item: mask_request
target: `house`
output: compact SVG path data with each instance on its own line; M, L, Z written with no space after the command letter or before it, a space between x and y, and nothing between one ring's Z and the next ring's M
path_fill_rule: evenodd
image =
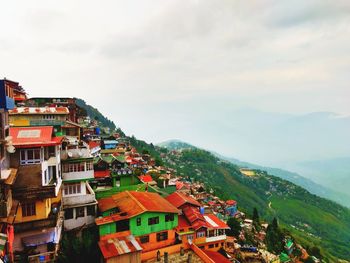
M69 114L68 108L64 107L18 107L9 111L9 121L11 126L16 127L41 126L53 126L55 132L58 136L62 136L63 134L61 127L64 126Z
M132 234L141 245L143 252L155 250L174 244L176 242L175 229L178 224L178 214L179 210L166 200L156 193L129 191L124 191L107 198L103 198L99 200L98 207L103 216L96 219L96 223L99 229L100 239L102 240L116 233L126 232Z
M227 200L225 203L226 207L225 210L226 214L227 214L231 217L235 215L237 212L237 202L234 200Z
M66 145L65 149L61 152L63 185L63 197L62 197L64 213L65 213L64 228L66 230L70 230L84 227L94 225L97 207L97 203L94 192L88 181L94 179L93 159L88 148L77 145L69 146L71 145Z
M62 182L61 163L60 157L62 137L53 137L53 127L38 127L13 127L9 129L9 133L12 138L13 145L17 150L11 154L10 163L11 167L18 170L17 177L13 185L13 199L19 202L19 206L14 223L14 236L13 249L16 253L28 256L28 260L38 260L44 252L46 256L54 258L57 253L58 245L61 235L63 219L63 213L61 210L61 186Z
M80 116L85 116L86 114L77 104L75 98L71 98L61 97L60 98L54 97L56 98L50 97L32 97L34 98L30 98L25 101L25 105L29 107L64 107L68 108L69 112L69 118L68 116L69 121L76 123L78 122L79 115Z
M193 243L199 246L199 248L214 251L218 251L222 246L224 249L226 239L225 230L230 229L227 225L213 214L204 214L204 210L198 202L191 197L179 192L176 192L166 197L169 202L182 211L182 215L179 216L179 224L176 231L186 248Z

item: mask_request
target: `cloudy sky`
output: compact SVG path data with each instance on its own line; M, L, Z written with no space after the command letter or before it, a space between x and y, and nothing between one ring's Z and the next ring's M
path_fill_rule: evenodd
M203 126L207 119L216 119L223 123L236 112L253 109L264 112L302 114L319 111L350 115L350 0L239 1L235 0L209 1L205 0L103 1L44 1L6 1L1 4L0 27L0 76L19 81L31 96L74 96L82 98L99 109L128 133L153 142L176 138L198 143L205 147L218 149L230 154L230 150L221 145L214 145L198 139L200 130L210 130L210 122Z

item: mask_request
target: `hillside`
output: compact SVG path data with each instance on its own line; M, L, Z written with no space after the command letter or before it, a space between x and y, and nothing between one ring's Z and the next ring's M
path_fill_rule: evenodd
M322 248L323 253L333 260L337 257L350 260L350 253L348 246L350 239L350 210L328 200L319 197L294 184L280 178L270 175L264 171L258 171L256 177L246 177L240 173L238 166L223 160L216 157L208 151L193 148L183 150L176 153L169 152L164 159L165 164L176 169L178 174L203 182L209 187L213 189L216 195L224 199L234 198L238 201L240 209L249 214L256 206L264 219L270 221L274 216L278 217L283 226L287 229L299 240L306 246L316 245Z
M101 123L103 127L108 127L112 131L116 129L116 126L113 121L112 121L107 118L101 113L100 114L99 110L88 104L83 100L78 98L76 98L76 102L78 106L84 109L85 109L87 115L92 119L94 119Z
M319 196L336 202L346 207L350 207L350 196L346 194L336 191L332 189L316 183L313 181L296 173L292 172L282 169L270 167L263 166L247 162L244 162L234 158L227 157L215 152L210 151L213 155L219 158L227 161L238 166L247 168L256 169L268 172L268 174L278 177L293 183L307 190L311 193ZM180 140L169 140L156 145L163 147L169 150L175 150L192 149L197 148L189 143L183 142ZM314 170L315 168L315 173L319 172L322 166L320 163L320 167L313 165ZM345 165L346 169L349 164L348 164ZM304 165L306 166L306 162Z

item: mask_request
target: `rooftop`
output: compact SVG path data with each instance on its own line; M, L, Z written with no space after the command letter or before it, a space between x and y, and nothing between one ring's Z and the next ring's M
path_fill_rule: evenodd
M183 205L186 204L190 204L194 206L200 207L201 206L200 203L191 197L184 194L177 192L175 192L166 197L167 200L176 207L178 208Z
M103 218L96 219L96 224L99 225L109 223L123 219L130 218L143 213L146 212L176 213L177 215L179 211L171 204L167 200L163 198L157 193L141 192L131 191L125 191L116 194L108 198L104 198L100 199L98 205L101 212L109 210L113 208L119 208L120 213L111 215Z
M119 256L120 255L141 251L142 249L141 247L133 235L128 235L130 236L121 236L99 241L99 246L103 256L106 259Z
M33 147L48 146L59 145L63 139L63 137L52 137L53 130L53 126L39 126L37 127L11 127L9 130L9 134L12 138L13 144L15 147L24 148L28 146Z
M65 115L69 114L69 109L66 107L18 107L11 110L9 112L10 115L27 114L60 114Z

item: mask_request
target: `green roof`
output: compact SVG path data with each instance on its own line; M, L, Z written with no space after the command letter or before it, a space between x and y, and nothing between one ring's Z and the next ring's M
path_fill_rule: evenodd
M288 255L284 253L281 253L279 257L281 262L286 263L286 262L290 262L290 259Z

